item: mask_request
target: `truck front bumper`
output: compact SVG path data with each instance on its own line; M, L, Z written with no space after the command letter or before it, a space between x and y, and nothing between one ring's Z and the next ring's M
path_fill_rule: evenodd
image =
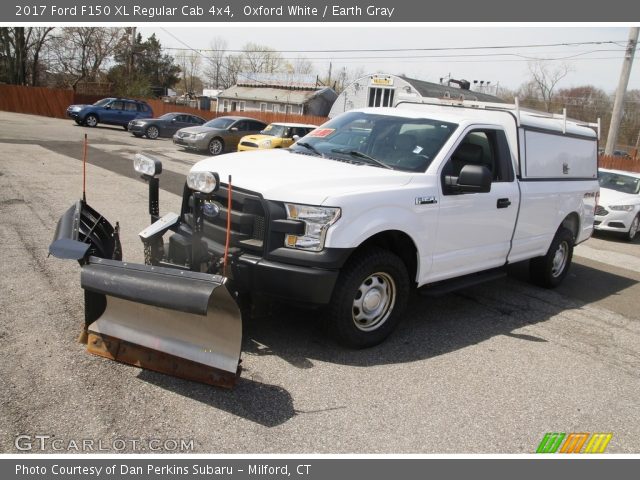
M297 303L317 305L325 305L329 303L339 274L339 270L333 270L293 265L266 260L260 257L243 254L237 258L232 270L233 282L239 289L282 299L291 300Z

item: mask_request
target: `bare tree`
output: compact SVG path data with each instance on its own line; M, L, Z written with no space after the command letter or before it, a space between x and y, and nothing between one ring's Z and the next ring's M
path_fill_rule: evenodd
M51 49L55 59L50 68L55 72L62 76L63 83L71 87L75 90L81 81L97 81L106 60L112 56L119 43L126 40L123 28L75 27L64 27L60 35L53 38Z
M313 64L309 59L302 57L297 57L293 62L289 64L287 69L289 73L296 74L307 75L312 74L316 71Z
M27 36L27 47L29 56L30 82L32 86L37 86L39 82L40 64L40 57L42 50L49 38L50 34L54 29L54 27L30 27Z
M284 71L285 64L280 54L272 48L249 42L243 48L242 58L246 71L253 73L272 73Z
M202 83L199 77L201 62L201 55L194 51L189 52L181 51L176 56L176 63L180 66L183 76L181 83L184 93L190 96L194 94L197 86Z
M529 63L529 71L531 75L533 84L543 103L546 111L550 111L555 88L560 80L562 80L572 69L566 64L562 63L553 67L549 62L542 60L539 60Z
M224 79L225 59L227 47L227 42L223 38L215 37L211 42L210 47L210 51L207 55L206 61L203 72L210 84L211 84L216 88L220 88L223 77Z

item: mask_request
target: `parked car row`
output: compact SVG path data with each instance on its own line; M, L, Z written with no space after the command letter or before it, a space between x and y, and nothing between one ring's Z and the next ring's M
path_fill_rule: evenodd
M174 144L189 150L205 152L215 156L225 152L275 148L287 148L317 127L317 125L279 122L268 125L258 119L235 116L224 116L208 121L196 115L180 112L167 113L155 119L151 107L144 101L120 98L105 98L91 105L70 105L65 113L79 125L95 127L100 123L121 126L137 137L146 137L153 140L161 137L172 138Z

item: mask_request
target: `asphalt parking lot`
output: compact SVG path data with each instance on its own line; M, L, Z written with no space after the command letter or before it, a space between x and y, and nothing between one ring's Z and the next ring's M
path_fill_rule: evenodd
M108 218L120 221L125 259L142 261L142 249L136 234L147 225L147 187L132 173L131 156L141 150L152 152L163 160L160 212L179 211L182 183L188 168L204 156L181 151L168 140L141 140L118 128L83 128L70 121L0 112L0 244L3 250L0 277L0 378L0 452L17 453L16 436L54 435L65 452L70 443L88 439L99 442L111 453L116 439L126 440L125 452L142 451L151 439L192 441L193 451L203 453L533 453L546 432L612 432L608 453L639 453L640 445L640 240L630 244L611 236L597 236L577 248L569 276L558 290L548 291L529 285L522 267L515 267L510 277L437 298L413 297L402 326L385 344L363 351L344 350L325 336L319 314L279 306L268 316L244 324L242 379L232 392L157 374L88 355L76 339L84 319L78 265L46 256L58 217L81 195L82 136L89 134L87 201Z

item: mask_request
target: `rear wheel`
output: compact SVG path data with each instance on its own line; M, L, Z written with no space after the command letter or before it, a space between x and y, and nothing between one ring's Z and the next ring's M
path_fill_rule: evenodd
M219 138L215 138L210 141L210 142L208 146L209 153L211 153L211 155L218 155L222 153L224 149L224 145L223 141Z
M344 267L336 284L329 310L328 320L330 332L336 340L346 346L354 348L366 348L380 343L389 336L398 324L408 299L410 289L408 275L405 265L399 257L389 251L376 247L372 247L356 254Z
M564 227L560 227L556 234L546 255L532 259L530 263L530 277L533 283L546 288L554 288L558 286L567 274L571 263L573 253L574 239L572 232Z
M639 228L640 222L640 214L638 214L633 220L631 223L629 230L626 235L626 239L630 242L634 240L637 234Z
M98 124L98 120L97 116L93 114L90 114L85 117L84 122L85 125L91 127L96 127Z
M148 127L147 126L145 133L146 137L153 140L157 139L159 135L159 132L158 127L154 126L156 125L152 125Z

